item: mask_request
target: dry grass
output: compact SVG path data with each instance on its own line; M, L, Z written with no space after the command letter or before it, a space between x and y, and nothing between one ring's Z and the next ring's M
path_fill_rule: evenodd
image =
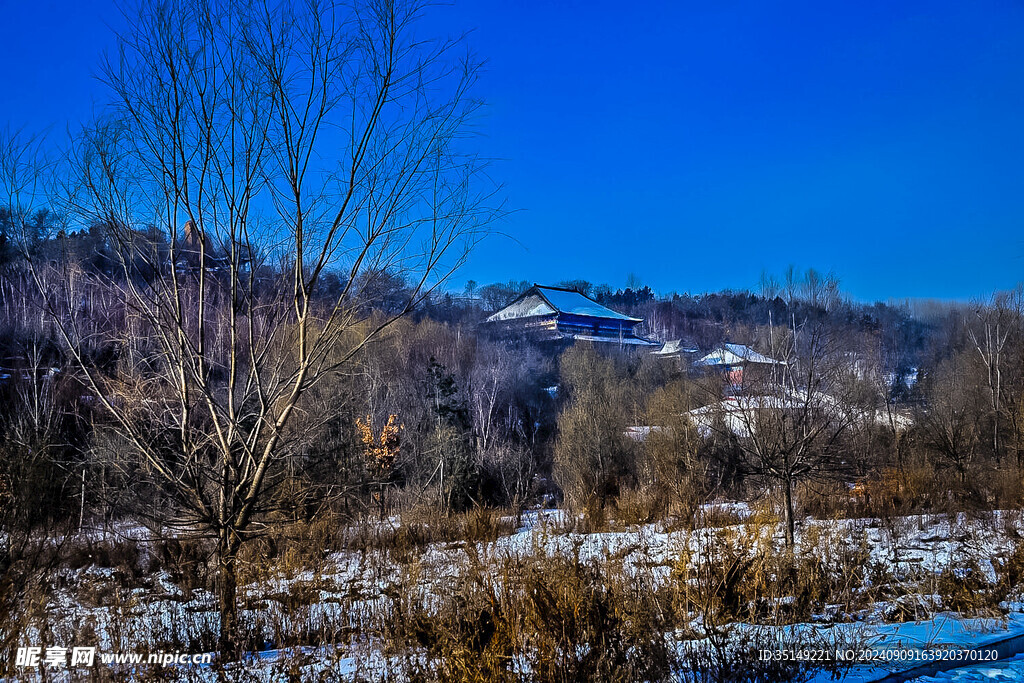
M433 544L458 544L492 542L501 536L512 534L516 529L516 519L513 512L489 508L476 508L463 513L447 515L431 507L418 507L402 513L398 522L361 523L338 529L335 543L345 551L366 552L383 551L389 553L398 561L405 562Z
M805 524L792 552L779 541L780 523L766 504L741 517L729 506L705 508L694 530L678 532L676 556L644 564L647 551L641 541L603 552L581 552L583 533L638 524L658 503L638 493L586 514L543 523L535 530L533 546L502 552L494 541L514 531L516 517L507 511L479 509L448 517L423 508L405 512L399 521L357 525L330 516L281 527L278 533L246 544L239 559L245 647L251 649L356 646L387 654L392 681L749 680L754 671L766 681L800 677L806 670L756 662L756 651L778 628L797 623L845 621L885 603L891 619L923 618L938 607L980 616L998 616L1001 602L1017 594L1024 579L1024 547L1020 544L994 559L995 580L970 558L936 573L913 571L904 563L872 563L865 530L858 524ZM111 643L124 650L159 647L170 651L208 651L216 646L208 547L199 541L167 540L142 548L117 543L82 545L65 554L66 568L92 577L79 601L112 615ZM182 590L174 596L153 596L181 609L170 630L145 622L137 588L151 586L156 572ZM951 523L950 536L966 547L979 545L969 530L989 526L1005 536L1019 538L1020 515ZM891 541L894 555L915 531L913 519L892 515L879 519L871 532ZM58 625L43 595L32 620ZM566 551L565 538L564 534L578 542ZM99 626L82 623L79 634Z
M622 681L667 679L674 666L666 635L671 624L665 597L643 580L628 576L613 564L583 561L578 554L567 556L492 557L486 562L469 555L465 569L427 592L412 582L401 581L389 603L392 628L385 633L399 651L410 654L402 659L400 678L429 681L550 681L595 680Z

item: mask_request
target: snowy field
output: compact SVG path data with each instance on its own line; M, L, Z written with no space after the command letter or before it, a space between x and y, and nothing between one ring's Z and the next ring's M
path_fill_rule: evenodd
M926 683L932 681L939 681L943 683L990 683L1004 681L1019 681L1024 680L1024 655L1019 655L1009 659L989 664L980 664L938 674L934 676L927 676L914 679L918 683Z
M778 526L757 520L758 514L740 503L706 508L708 516L728 523L691 530L658 524L612 527L600 533L583 533L558 509L525 513L512 533L467 547L465 543L432 543L409 558L363 551L328 552L317 566L273 574L240 588L241 620L266 643L261 652L230 668L233 680L376 680L387 677L394 653L384 654L372 639L357 635L402 583L415 580L425 593L443 594L472 562L487 566L526 557L574 555L585 561L617 563L630 575L659 585L672 580L681 557L701 558L723 538L756 538L759 543L781 545ZM922 588L921 578L973 564L992 582L1015 548L1024 525L1018 513L993 513L977 516L925 515L892 519L808 520L799 527L798 553L829 553L840 547L861 548L870 564L884 569L893 581L906 581L906 592L847 613L840 604L816 612L810 622L776 628L774 639L780 649L802 632L841 646L919 652L941 648L980 648L1024 632L1024 615L1019 595L1001 604L998 615L964 618L943 608L941 599ZM102 652L144 651L151 643L174 644L184 649L216 632L216 598L207 590L181 588L166 567L139 580L142 585L126 588L119 568L92 565L60 571L48 610L48 630L29 630L26 640L52 644L88 643ZM274 636L296 619L322 626L322 632L357 634L330 647L279 649ZM1020 657L967 667L920 680L965 681L1016 680L1024 676L1024 659ZM849 667L841 676L848 683L865 683L909 667L904 660ZM181 666L173 672L179 680L214 681L221 675L213 667ZM151 540L141 528L120 531L144 548ZM74 680L67 671L48 674L47 681ZM833 680L832 671L810 676L815 683ZM134 678L134 669L120 666L116 677ZM296 608L293 596L307 596ZM26 673L25 680L42 680ZM737 634L747 626L736 624Z

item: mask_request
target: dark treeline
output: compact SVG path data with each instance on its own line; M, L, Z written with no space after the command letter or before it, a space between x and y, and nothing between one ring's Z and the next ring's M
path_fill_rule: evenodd
M699 503L720 498L775 497L779 480L763 462L753 462L743 436L722 428L700 429L692 413L721 399L719 377L693 372L690 360L580 346L570 348L493 334L478 324L529 285L516 282L478 286L471 281L463 294L433 293L384 335L360 350L353 365L322 378L313 389L313 405L289 432L291 446L268 482L264 515L309 519L327 510L354 519L423 505L451 513L479 506L524 506L559 500L598 516L610 505L649 520L676 513L692 515ZM903 507L1011 504L1019 497L1024 441L1022 402L1024 347L1020 293L997 296L984 304L940 307L920 317L904 306L864 304L814 295L811 271L788 292L729 292L656 298L648 287L615 291L581 282L568 283L614 308L645 319L641 332L660 340L681 339L705 352L728 340L779 355L777 335L828 337L828 349L790 346L794 365L827 359L840 370L827 390L872 419L852 420L812 465L796 469L784 480L797 488L797 510L814 513L850 500L876 503ZM153 442L174 451L174 430L142 394L148 367L159 362L156 346L111 293L133 272L141 284L155 274L111 267L119 258L102 225L67 234L52 215L42 211L32 219L40 228L28 244L20 244L4 229L0 363L2 377L0 495L21 524L110 522L126 517L160 522L154 511L173 511L181 494L129 458L50 320L31 271L44 280L43 290L75 297L74 324L91 342L89 361L102 368L111 401L141 401L136 416ZM382 272L362 292L364 326L391 312L408 287L399 274ZM265 258L255 265L272 290L284 276ZM344 275L330 273L319 289L328 302L344 284ZM166 237L153 230L144 236L156 252L166 251Z

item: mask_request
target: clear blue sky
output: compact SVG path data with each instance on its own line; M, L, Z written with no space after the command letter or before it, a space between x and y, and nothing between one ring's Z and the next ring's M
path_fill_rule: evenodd
M434 10L430 25L447 34L471 28L470 45L489 62L480 93L490 103L481 124L483 153L500 159L491 172L506 185L510 206L520 209L499 228L514 238L494 237L479 249L454 284L514 279L548 282L579 278L622 287L631 272L660 292L753 287L763 269L779 273L789 264L838 273L845 289L859 299L910 297L970 298L1024 281L1024 0L794 1L564 2L476 0ZM54 134L88 117L104 91L91 77L99 53L112 43L106 24L118 21L112 2L0 0L5 34L0 82L5 120L35 130L49 125Z

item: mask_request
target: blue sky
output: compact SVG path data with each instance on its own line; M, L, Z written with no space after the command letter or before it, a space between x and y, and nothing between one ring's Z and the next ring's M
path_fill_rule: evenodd
M838 273L845 289L858 299L917 297L971 298L1024 281L1024 0L853 2L723 0L719 2L518 2L479 0L434 9L429 29L452 34L471 28L471 47L488 61L480 93L488 102L480 143L483 153L497 159L491 174L505 184L510 206L518 209L477 252L454 284L514 279L548 282L579 278L622 287L631 272L660 292L754 287L762 270L780 273L789 263ZM104 93L91 76L100 52L113 44L106 25L118 21L114 4L0 0L6 28L0 83L5 118L16 127L62 129L88 117Z

